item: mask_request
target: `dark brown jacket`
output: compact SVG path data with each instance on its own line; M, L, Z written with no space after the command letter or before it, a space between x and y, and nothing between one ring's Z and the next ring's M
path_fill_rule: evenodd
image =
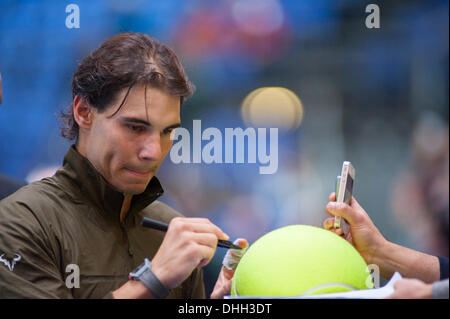
M144 193L133 196L130 209L122 224L119 217L124 196L109 185L88 160L79 154L73 145L64 158L63 167L53 176L26 186L0 202L0 298L110 298L112 291L118 288L128 280L128 274L147 258L152 259L156 253L164 237L164 232L144 228L139 225L144 215L167 223L180 214L168 206L156 200L163 192L158 180L153 177ZM172 290L168 298L205 298L202 270L195 269L191 276L179 287ZM79 266L80 276L80 288L68 288L65 281L71 285L76 284L75 277L76 271L73 265Z

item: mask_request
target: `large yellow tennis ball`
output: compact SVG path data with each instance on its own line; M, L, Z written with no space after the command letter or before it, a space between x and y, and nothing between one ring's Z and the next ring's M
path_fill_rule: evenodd
M349 291L357 289L368 289L373 287L367 265L364 260L352 245L344 239L329 231L317 227L302 225L291 225L270 232L260 238L250 246L238 265L233 279L231 292L232 296L292 296Z

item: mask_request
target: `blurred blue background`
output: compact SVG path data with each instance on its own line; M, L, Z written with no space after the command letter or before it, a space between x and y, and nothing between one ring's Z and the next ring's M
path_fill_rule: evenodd
M323 210L332 191L343 160L352 161L356 169L354 194L388 240L429 253L448 257L449 177L448 120L448 29L448 1L379 1L381 28L368 30L365 25L367 3L363 1L293 0L147 1L143 0L113 1L19 1L3 0L0 4L0 70L3 80L3 102L0 106L0 173L29 182L54 173L70 144L60 136L58 114L71 103L71 77L81 59L112 35L125 31L147 32L174 49L197 88L196 94L183 105L182 124L191 129L193 119L202 119L202 127L245 127L240 114L241 103L248 93L261 86L284 86L296 93L303 102L304 117L299 129L279 132L279 169L274 175L259 175L257 164L173 164L167 158L158 175L167 193L161 199L187 216L207 216L232 237L243 237L252 242L270 230L290 224L307 224L320 226L327 216ZM208 294L214 285L225 251L218 250L213 260L204 270ZM66 6L73 3L80 7L80 29L66 28Z

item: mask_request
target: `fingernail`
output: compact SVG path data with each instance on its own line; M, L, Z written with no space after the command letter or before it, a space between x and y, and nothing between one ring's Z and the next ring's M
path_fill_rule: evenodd
M248 241L246 239L240 238L237 241L237 245L242 248L244 248L248 246Z

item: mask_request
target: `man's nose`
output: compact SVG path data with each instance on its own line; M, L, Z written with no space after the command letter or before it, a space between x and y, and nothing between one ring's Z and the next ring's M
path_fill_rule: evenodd
M145 160L159 160L161 156L162 152L161 147L161 140L159 132L154 132L144 139L143 144L142 144L140 149L139 154L140 159Z

